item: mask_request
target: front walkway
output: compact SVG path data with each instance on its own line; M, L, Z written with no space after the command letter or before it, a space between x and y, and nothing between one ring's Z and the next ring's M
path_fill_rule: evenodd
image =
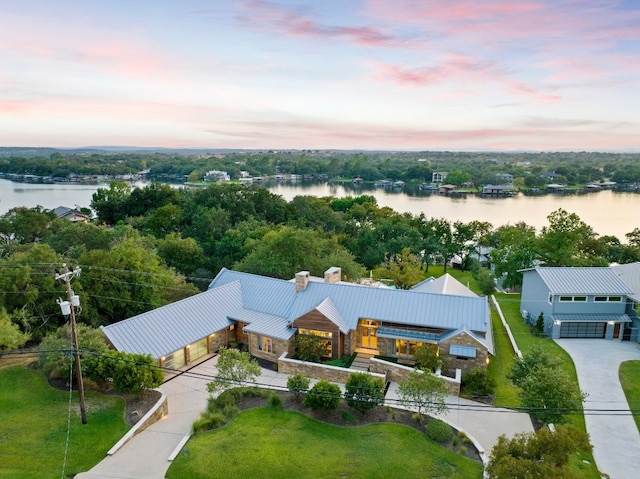
M191 429L191 425L205 409L209 395L206 385L217 373L216 366L217 356L203 362L185 373L172 379L160 388L167 395L169 412L164 418L143 431L126 443L114 454L106 458L89 471L76 475L76 479L163 479L171 463L169 457L179 451ZM450 395L447 400L450 410L441 417L453 426L465 432L488 455L500 434L511 436L519 432L531 432L533 429L528 415L507 410L499 409ZM263 368L261 376L256 380L259 386L286 389L287 375ZM386 396L390 406L398 406L397 384L392 382ZM345 385L339 384L343 392ZM317 381L311 380L312 385Z
M633 342L622 342L614 340L584 339L560 339L555 341L570 354L575 366L580 389L588 394L584 404L586 428L593 446L593 455L599 470L614 479L626 479L637 476L640 463L640 434L633 418L620 383L618 371L621 363L630 360L640 360L640 344Z

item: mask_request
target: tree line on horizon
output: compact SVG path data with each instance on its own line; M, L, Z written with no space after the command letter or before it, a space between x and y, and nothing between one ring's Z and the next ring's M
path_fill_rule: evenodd
M187 178L192 181L202 180L206 172L213 170L227 171L231 178L239 179L245 171L255 178L280 174L294 174L327 179L351 179L357 176L371 182L384 179L402 180L406 182L431 182L433 172L447 171L450 175L447 181L453 184L472 183L476 185L504 183L502 174L513 175L517 186L540 187L552 181L573 186L608 180L623 184L640 183L640 153L569 152L420 152L307 150L269 151L200 152L196 153L134 152L57 151L46 155L27 156L15 154L0 158L0 173L23 174L56 177L67 177L71 175L102 175L111 176L132 174L147 171L151 178L172 178L178 182Z

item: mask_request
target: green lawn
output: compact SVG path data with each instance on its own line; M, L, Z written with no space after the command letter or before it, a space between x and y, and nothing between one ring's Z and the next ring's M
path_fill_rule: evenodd
M62 477L67 430L69 393L51 388L41 373L20 365L0 369L0 477L7 479L41 479ZM64 478L91 468L106 456L106 452L118 441L129 428L124 419L124 401L116 397L106 396L88 391L86 395L87 425L81 425L77 394L73 394L70 440Z
M317 421L297 412L268 408L257 408L242 412L225 427L195 436L187 443L183 452L174 461L165 476L169 479L249 478L253 477L292 478L324 477L341 478L357 478L422 477L436 479L454 478L465 479L482 478L482 464L453 453L438 445L416 430L406 426L382 423L354 428L344 428Z
M624 362L620 365L619 372L620 381L624 391L630 409L635 411L634 418L637 426L640 432L640 361L628 361Z

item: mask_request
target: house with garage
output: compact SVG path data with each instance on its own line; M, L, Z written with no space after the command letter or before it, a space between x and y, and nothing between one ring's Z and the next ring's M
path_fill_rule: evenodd
M533 325L542 313L544 320L544 332L552 338L598 338L624 340L637 339L637 332L631 328L636 315L632 298L634 292L612 267L537 267L523 271L523 278L520 311L526 322Z
M436 344L451 370L460 369L464 372L485 367L494 350L488 299L474 294L451 294L372 287L342 282L340 268L330 268L321 281L314 281L307 271L297 273L294 280L285 280L222 269L205 292L102 328L105 335L116 349L128 352L150 354L165 368L180 368L225 346L243 344L253 356L276 363L283 354L290 356L294 353L294 342L297 335L306 334L323 338L326 358L337 358L360 351L396 358L398 362L411 364L417 348L426 343Z

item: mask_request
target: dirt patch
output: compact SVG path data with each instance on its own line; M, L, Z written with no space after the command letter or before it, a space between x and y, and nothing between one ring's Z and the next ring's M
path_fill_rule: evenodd
M317 420L343 427L356 427L376 423L394 423L409 426L424 434L427 422L432 419L428 416L422 416L420 423L416 419L416 413L410 411L384 406L379 406L363 414L349 407L344 399L336 410L327 412L310 410L302 405L302 398L297 398L287 391L272 391L283 399L283 409L297 411ZM456 453L482 463L479 453L468 437L454 429L454 437L449 441L441 445ZM243 397L236 404L240 410L266 406L267 400L263 397Z

